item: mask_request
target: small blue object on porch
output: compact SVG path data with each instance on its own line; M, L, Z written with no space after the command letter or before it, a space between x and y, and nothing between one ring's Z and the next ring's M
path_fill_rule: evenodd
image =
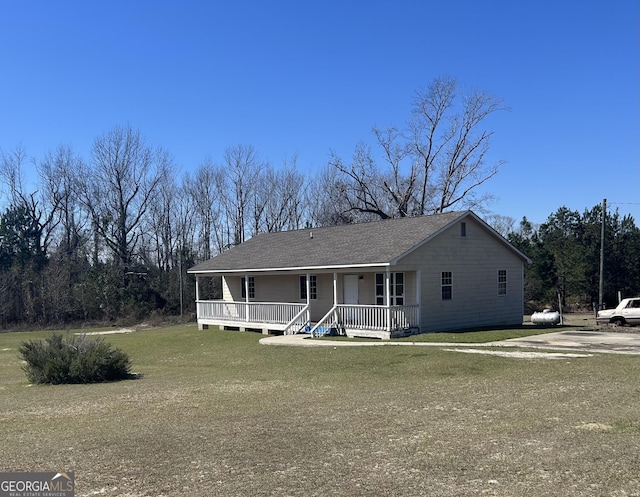
M321 326L317 327L314 332L314 326L308 325L300 332L306 334L311 334L313 330L313 336L317 337L326 336L338 336L339 334L338 330L335 328Z

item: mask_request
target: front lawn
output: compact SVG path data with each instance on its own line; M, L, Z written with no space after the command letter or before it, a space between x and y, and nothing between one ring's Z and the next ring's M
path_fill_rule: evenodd
M29 386L16 353L21 341L46 336L45 332L0 334L0 471L75 471L78 496L327 496L457 496L461 495L528 496L640 495L640 361L634 356L598 354L586 359L528 360L451 352L435 347L272 347L259 345L260 334L212 330L198 331L194 325L143 330L132 334L105 336L107 341L128 353L141 379L90 385Z

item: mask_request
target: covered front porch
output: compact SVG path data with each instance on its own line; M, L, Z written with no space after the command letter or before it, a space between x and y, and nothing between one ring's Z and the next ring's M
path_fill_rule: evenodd
M370 270L357 273L314 273L226 274L222 275L222 299L202 299L200 293L200 281L205 275L196 275L197 320L200 330L212 326L231 329L259 331L266 334L285 334L308 333L314 335L332 334L387 339L419 332L420 326L420 276L419 272L409 272L395 273L386 268L381 271Z

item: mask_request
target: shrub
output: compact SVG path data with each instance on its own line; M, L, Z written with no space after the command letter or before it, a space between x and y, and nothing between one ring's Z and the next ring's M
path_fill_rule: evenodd
M26 364L23 367L29 381L37 384L90 383L114 381L131 377L130 369L131 365L129 357L121 350L112 348L110 344L101 339L91 339L85 335L75 335L63 337L59 334L54 334L44 340L34 340L20 343L19 352Z

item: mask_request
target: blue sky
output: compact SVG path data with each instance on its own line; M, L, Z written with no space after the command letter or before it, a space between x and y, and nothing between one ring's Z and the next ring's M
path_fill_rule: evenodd
M117 125L128 124L141 131L149 143L169 149L182 172L194 168L208 156L221 163L225 148L240 144L253 145L261 157L275 165L296 154L301 172L325 167L331 149L348 159L359 141L373 143L372 126L404 125L415 91L442 75L455 77L462 85L485 89L504 100L511 110L494 115L487 124L495 133L488 161L507 160L501 172L482 188L499 198L488 208L496 214L542 222L562 205L580 212L607 199L611 207L632 215L640 225L640 4L637 0L493 1L444 0L406 1L190 1L39 1L3 2L0 13L0 149L6 152L20 145L37 160L60 144L71 145L76 153L88 160L93 139Z

